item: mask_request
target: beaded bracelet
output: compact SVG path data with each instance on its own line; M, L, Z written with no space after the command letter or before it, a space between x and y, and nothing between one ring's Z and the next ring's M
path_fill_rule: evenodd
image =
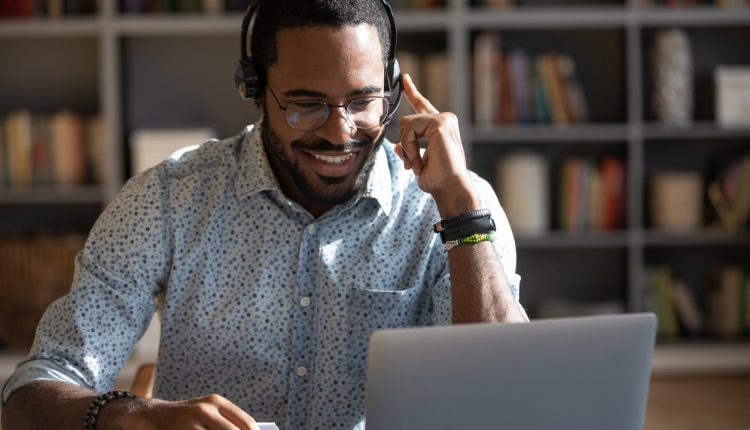
M99 396L91 402L85 414L83 423L84 425L84 430L97 430L96 423L100 411L106 404L121 398L135 398L135 395L127 391L110 391Z
M490 242L494 242L494 236L491 231L484 233L476 233L456 240L444 242L444 250L449 251L455 247L460 245L469 244L475 244L486 241Z

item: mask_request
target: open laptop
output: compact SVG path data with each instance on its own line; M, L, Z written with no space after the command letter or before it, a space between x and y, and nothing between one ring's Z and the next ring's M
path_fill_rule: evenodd
M626 314L604 316L539 320L524 324L486 324L385 330L374 333L370 340L366 402L366 430L455 430L478 429L538 430L565 429L588 430L642 430L644 423L657 320L653 314Z

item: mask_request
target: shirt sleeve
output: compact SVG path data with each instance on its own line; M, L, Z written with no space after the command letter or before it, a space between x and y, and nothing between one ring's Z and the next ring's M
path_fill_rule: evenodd
M90 233L83 250L76 256L74 280L70 292L50 305L39 323L35 339L28 358L20 363L3 388L2 396L3 406L14 390L37 380L52 380L70 383L99 392L108 391L113 386L119 372L130 355L135 344L145 331L156 309L156 299L167 279L171 258L168 191L163 170L156 168L130 180L97 221Z
M519 310L525 319L529 319L520 301L520 286L521 276L516 273L516 266L517 258L514 237L507 217L492 187L483 179L472 173L472 178L475 189L479 195L482 208L490 209L496 225L495 240L493 245L502 267L511 293L515 300ZM432 323L436 325L447 325L452 323L451 288L451 282L449 269L446 256L446 263L436 283L432 288L431 295ZM439 241L441 249L443 244Z

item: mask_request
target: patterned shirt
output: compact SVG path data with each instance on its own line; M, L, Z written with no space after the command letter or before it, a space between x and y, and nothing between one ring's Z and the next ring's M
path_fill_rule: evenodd
M404 170L390 143L383 142L363 192L316 218L283 194L266 156L258 123L232 139L207 142L131 179L98 219L77 259L72 292L52 304L42 319L29 358L20 364L3 389L3 403L15 389L36 380L61 380L101 392L108 391L158 308L162 322L154 396L168 400L186 399L220 392L259 421L277 422L282 430L363 429L368 336L376 329L424 325L451 324L451 286L446 253L430 226L440 217L432 197L418 189L413 172ZM518 299L515 246L508 221L488 183L471 173L483 206L491 209L498 228L494 244L514 297Z

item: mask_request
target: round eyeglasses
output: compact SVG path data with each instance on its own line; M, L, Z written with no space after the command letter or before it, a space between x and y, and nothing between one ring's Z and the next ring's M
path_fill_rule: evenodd
M285 111L287 121L290 127L299 131L312 131L322 126L328 118L332 107L344 108L346 121L349 125L361 129L370 129L383 124L388 115L390 106L388 100L381 96L369 96L354 99L342 105L330 104L324 101L308 100L290 102L286 106L282 106L272 88L268 85L270 92L281 110Z

